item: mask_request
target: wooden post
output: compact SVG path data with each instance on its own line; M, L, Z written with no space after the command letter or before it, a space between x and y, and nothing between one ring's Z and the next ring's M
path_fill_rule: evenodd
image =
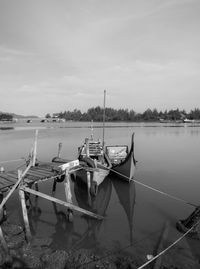
M59 159L61 155L62 143L59 143L58 150L58 157Z
M64 183L65 189L66 200L68 203L72 203L72 197L70 185L70 174L67 172L69 172L68 169L66 169L65 174L65 179Z
M35 185L35 190L38 191L39 191L38 182L36 182Z
M64 182L65 190L66 200L67 202L72 204L72 196L70 184L70 178L69 169L66 169L65 172L65 178ZM71 223L73 220L73 213L72 209L69 209L68 207L68 219Z
M0 223L4 220L4 216L5 206L4 204L4 207L0 209ZM0 204L3 200L3 194L0 190Z
M23 216L24 222L26 233L26 238L28 242L31 238L31 233L29 223L27 211L25 199L25 195L24 190L20 187L22 187L23 183L20 183L19 194L21 202ZM22 173L19 169L18 171L18 177L19 179L22 177Z
M85 139L86 149L86 156L89 157L89 143L88 138Z
M56 190L56 188L57 182L55 177L54 180L52 190L52 194L54 194Z
M32 165L35 166L37 151L37 142L38 134L38 130L36 130L35 133L35 139L33 153Z
M87 173L87 183L88 197L88 204L91 205L91 174L88 170Z
M1 226L0 227L0 241L6 253L8 253L8 247L4 237L3 234Z

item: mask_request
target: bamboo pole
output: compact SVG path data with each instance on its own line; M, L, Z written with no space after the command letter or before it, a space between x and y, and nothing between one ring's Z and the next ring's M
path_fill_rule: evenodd
M24 190L22 188L22 181L20 184L19 193L22 209L23 216L25 228L26 234L26 238L28 242L31 238L31 233L29 223L27 210L26 206L25 195ZM22 173L19 169L18 171L18 177L21 178L22 178Z
M26 192L28 192L30 193L38 196L48 200L62 205L67 207L71 209L82 213L92 217L100 220L103 219L104 219L104 217L96 214L87 210L84 209L72 204L61 200L45 194L26 187L24 186L22 186L21 189Z

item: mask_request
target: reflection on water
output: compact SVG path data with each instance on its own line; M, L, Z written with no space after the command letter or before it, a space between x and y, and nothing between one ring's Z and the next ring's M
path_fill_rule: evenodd
M121 180L116 177L114 178L112 178L112 182L119 200L121 205L123 208L127 217L128 222L129 226L130 234L130 244L134 243L133 242L133 224L134 210L136 198L136 194L135 185L134 181L131 181L131 182L127 184L127 182Z
M145 258L157 244L163 224L166 220L170 220L170 228L173 232L173 236L168 238L170 243L181 235L176 231L175 226L177 220L186 218L192 211L191 207L170 199L139 186L135 183L125 183L116 178L108 177L101 186L99 194L89 206L87 196L87 191L77 183L71 182L73 202L81 207L100 213L106 216L103 221L97 221L74 212L74 223L67 222L66 208L54 204L41 198L36 199L31 195L32 206L29 210L32 231L34 235L41 237L48 237L52 239L52 247L62 249L75 248L94 248L105 247L112 250L116 244L121 248L133 244L132 248L126 250ZM135 131L135 156L138 161L135 177L142 182L195 204L199 204L200 174L199 162L200 158L200 127L164 127L157 124L156 128L152 125L137 125L120 128L107 128L105 133L106 145L126 144L130 142L131 133ZM37 151L39 160L50 161L57 153L59 141L63 144L61 156L70 159L76 159L78 147L85 137L90 137L90 128L59 128L52 127L39 130ZM3 131L0 136L0 161L4 161L28 156L34 140L34 130L11 130ZM21 220L21 211L17 194L9 200L7 207L14 221ZM47 194L51 193L53 182L39 183L39 190ZM57 185L56 197L65 200L64 188L61 183ZM11 170L22 163L5 163L4 168ZM94 131L94 138L102 138L102 129L97 127ZM197 246L190 241L189 247L193 253ZM154 237L149 236L153 233Z

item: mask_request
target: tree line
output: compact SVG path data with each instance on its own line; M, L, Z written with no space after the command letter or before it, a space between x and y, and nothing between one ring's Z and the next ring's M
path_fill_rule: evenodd
M196 120L200 120L200 109L196 108L187 113L185 110L179 110L178 108L173 110L158 111L156 108L152 110L149 108L142 113L136 113L133 109L129 110L127 109L123 109L105 108L105 120L109 122L110 121L124 121L128 122L135 121L157 121L161 120L174 121L181 121L185 119ZM62 119L76 121L89 121L93 120L94 121L99 122L103 120L103 108L99 106L93 107L88 109L87 112L82 113L79 109L75 109L72 111L67 111L56 113L57 117ZM46 116L46 118L52 117L49 113Z
M0 121L12 121L13 119L13 115L9 113L6 113L0 112Z

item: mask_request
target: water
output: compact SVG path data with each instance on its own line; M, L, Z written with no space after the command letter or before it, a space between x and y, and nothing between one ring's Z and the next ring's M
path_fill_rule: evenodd
M84 248L98 251L105 248L112 251L122 249L141 259L141 263L146 261L146 255L153 253L159 240L161 232L166 221L169 222L170 230L168 238L168 244L174 241L182 235L175 228L176 222L187 217L194 210L191 206L171 199L137 184L132 182L130 185L110 176L105 181L100 188L98 197L93 202L92 210L107 217L102 221L93 220L75 212L73 223L69 223L66 218L66 209L41 198L31 197L33 205L29 212L32 234L38 237L48 237L52 239L51 248L56 249L75 249ZM197 205L199 204L200 174L199 162L200 158L200 127L185 125L168 125L136 123L113 123L105 130L106 145L130 144L131 134L135 131L135 157L138 162L136 171L135 178L141 182L178 197ZM29 124L21 122L12 125L15 129L0 131L0 161L12 160L22 157L27 157L30 150L33 145L35 129L39 129L37 155L40 161L50 161L57 153L59 141L63 144L61 158L76 159L78 146L83 142L84 138L90 136L90 123L77 123L73 122L61 123L41 123L36 120ZM17 193L7 202L8 213L12 221L22 223L21 211ZM87 209L91 209L86 202L87 194L85 189L72 182L73 203ZM199 248L197 241L187 239L186 247L189 251L196 259L200 259ZM52 192L52 182L39 183L39 190L48 194ZM57 183L56 197L65 200L63 185ZM3 164L7 170L15 168L23 162L15 162ZM102 138L102 128L94 128L94 138ZM176 246L171 252L172 255L181 255ZM101 127L100 123L94 123L94 127ZM186 246L178 245L182 248Z

